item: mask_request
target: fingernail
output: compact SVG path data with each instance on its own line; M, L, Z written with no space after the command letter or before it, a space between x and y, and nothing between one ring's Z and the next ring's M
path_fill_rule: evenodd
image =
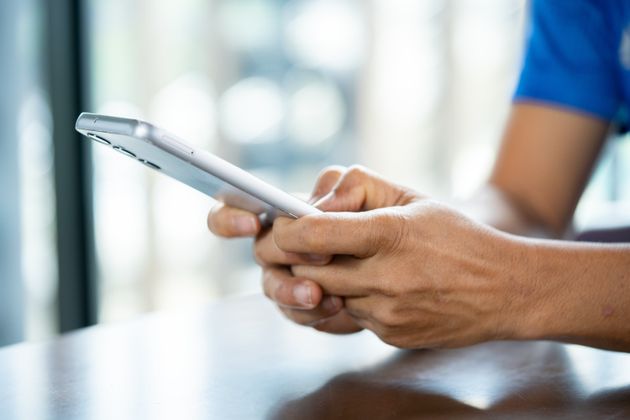
M312 302L311 291L310 287L304 284L299 284L293 288L293 293L296 300L301 304L305 306L312 306Z
M341 308L342 304L341 298L340 298L336 296L331 296L327 298L326 298L324 303L323 304L323 308L328 312L332 312L336 311Z
M253 216L238 216L233 219L233 225L237 232L241 234L255 234L257 231L257 225L256 221Z

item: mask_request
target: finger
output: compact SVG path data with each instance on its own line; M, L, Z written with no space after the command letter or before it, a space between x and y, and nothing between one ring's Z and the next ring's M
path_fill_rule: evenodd
M323 211L361 211L406 204L418 196L410 190L388 181L374 172L360 165L354 165L344 172L330 192L314 204Z
M304 309L312 309L318 306L322 299L323 293L321 287L314 282L310 280L302 278L297 278L292 275L288 267L267 267L263 269L263 288L265 295L282 307Z
M207 224L210 231L219 236L226 237L244 237L255 236L261 229L260 221L256 215L250 212L236 208L228 206L221 202L217 202L211 209L208 215Z
M288 252L307 254L332 255L338 254L355 256L361 258L365 258L375 255L381 247L396 243L403 234L405 217L398 217L397 213L390 211L377 210L355 213L325 213L305 216L295 220L280 218L276 220L272 231L274 240L279 249Z
M332 256L327 256L312 254L301 254L289 252L285 252L279 249L274 241L270 230L267 230L262 233L258 237L254 244L254 257L258 264L264 267L268 266L279 265L309 264L316 265L322 265L326 264L331 260Z
M397 315L390 310L384 300L384 296L374 295L364 297L352 298L345 298L345 310L355 321L359 325L374 332L380 338L385 341L386 336L396 330L405 329L401 325ZM420 328L423 319L420 317L415 325Z
M290 308L279 306L280 310L291 320L301 325L310 326L315 326L327 319L336 316L343 308L343 302L341 298L334 296L324 296L320 304L315 308L308 310Z
M357 317L349 311L345 310L344 312L346 313L348 317L352 319L352 321L356 324L358 328L370 330L370 331L375 332L376 330L376 326L372 320L368 318Z
M316 330L334 334L348 334L357 332L362 330L364 327L360 326L344 309L333 316L321 320L313 325L312 325Z
M372 310L375 304L375 296L365 296L363 297L350 297L344 298L344 311L360 327L376 332L378 328L378 324L375 320L372 314Z
M347 312L355 319L359 319L371 322L373 321L373 314L374 307L380 303L376 301L376 297L372 295L373 296L351 297L345 299L345 304Z
M364 272L368 271L363 268L364 262L353 257L343 256L337 256L332 262L325 266L297 265L292 266L291 270L294 276L301 278L307 278L318 284L323 290L327 294L348 297L364 296L369 294L370 290L374 290L374 285L365 284L370 277Z
M334 165L324 168L319 174L309 202L314 203L330 192L346 170L346 168L342 166Z

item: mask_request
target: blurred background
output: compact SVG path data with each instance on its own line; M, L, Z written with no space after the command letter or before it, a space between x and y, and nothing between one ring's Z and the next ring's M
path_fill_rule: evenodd
M290 192L309 192L320 169L327 165L361 163L395 180L437 197L465 197L479 187L489 173L517 77L526 37L528 2L521 0L70 0L3 0L0 4L0 198L0 344L41 339L84 325L128 319L144 312L200 305L222 297L260 292L260 273L251 256L251 240L218 240L206 230L206 216L213 200L73 133L74 121L80 110L141 118L166 128L195 145L222 156ZM630 141L611 140L575 216L578 230L619 220L630 211Z

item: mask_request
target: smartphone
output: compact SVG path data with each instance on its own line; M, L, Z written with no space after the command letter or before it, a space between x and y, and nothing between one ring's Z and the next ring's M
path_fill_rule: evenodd
M300 199L275 187L244 170L228 162L209 152L192 147L174 135L149 123L133 119L88 113L82 113L77 119L75 127L77 131L95 141L143 164L153 170L158 171L226 204L257 214L263 224L268 225L278 216L286 216L296 218L321 211Z

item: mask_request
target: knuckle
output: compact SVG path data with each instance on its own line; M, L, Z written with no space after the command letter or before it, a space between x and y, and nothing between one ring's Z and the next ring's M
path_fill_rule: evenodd
M326 241L325 235L325 230L324 221L317 219L312 221L308 232L305 228L302 232L303 239L305 243L309 245L313 248L318 249L322 247Z
M397 250L402 240L401 233L403 229L399 224L394 221L390 211L386 213L378 210L366 216L366 223L367 229L362 236L362 240L366 243L366 248L375 254L380 253L387 254Z
M361 165L357 164L352 164L348 169L345 174L347 178L354 179L362 179L366 177L369 173L369 170L365 167Z
M337 182L342 176L345 171L344 167L336 165L332 165L324 168L318 175L316 183L313 192L314 197L318 198L327 194L331 191Z
M274 223L272 230L271 229L272 240L279 249L283 249L287 247L290 236L284 233L284 229L279 228L280 221L278 218Z
M368 172L366 168L360 165L354 165L350 166L342 176L340 181L333 191L338 194L349 191L358 185L362 184L365 179L368 177Z
M422 201L419 205L424 220L429 222L432 221L437 221L443 218L449 213L445 211L444 206L436 201L429 199Z
M308 222L304 221L300 226L297 233L297 237L301 244L305 245L308 248L314 250L322 249L326 243L326 225L324 220L316 218L311 218Z
M207 226L210 231L218 236L229 237L233 236L233 232L229 228L227 214L229 211L223 203L218 203L212 207L207 217Z
M385 330L389 330L397 328L402 325L402 319L394 308L388 305L384 305L375 311L374 316L377 322L385 328Z
M346 170L343 166L337 165L330 165L322 169L322 170L318 176L319 181L320 180L326 180L330 178L336 178L343 174Z
M400 249L403 245L409 233L407 219L403 213L398 211L383 213L376 216L375 225L380 227L378 234L375 237L381 238L381 247L384 246L387 251L395 251Z

